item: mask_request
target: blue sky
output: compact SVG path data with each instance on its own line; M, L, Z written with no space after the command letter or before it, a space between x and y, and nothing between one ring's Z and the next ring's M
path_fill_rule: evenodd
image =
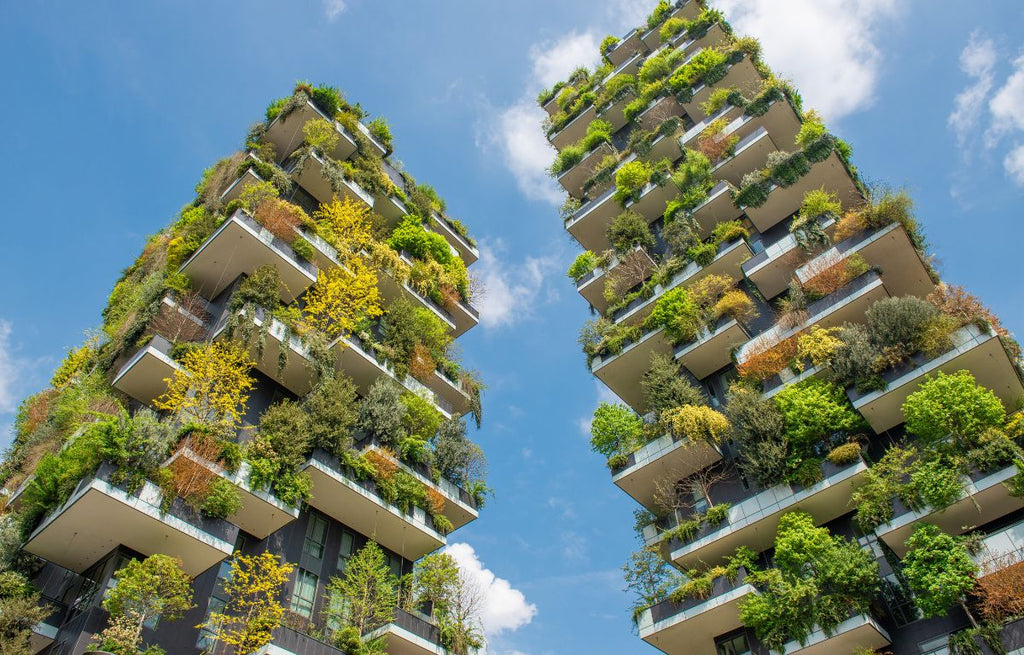
M588 372L574 339L587 310L563 273L577 250L562 230L555 208L560 201L543 172L552 155L539 136L536 91L592 57L604 33L626 33L654 4L649 0L520 0L516 2L313 0L307 2L1 3L0 38L5 94L0 110L7 154L0 165L6 196L0 257L0 425L9 424L18 398L43 386L60 357L93 327L118 272L132 261L147 236L166 224L189 199L202 168L238 147L271 98L287 94L297 79L335 84L371 113L385 115L392 123L398 159L445 195L451 214L468 222L485 255L477 266L490 291L482 305L484 324L461 340L466 361L482 371L487 382L484 429L477 435L489 455L495 497L480 519L453 537L472 546L461 553L508 582L486 580L492 593L487 615L493 654L654 652L633 636L618 569L635 545L631 531L633 503L613 486L600 458L590 453L583 428L602 392ZM1024 314L1016 272L1024 174L1024 4L1009 1L879 0L722 0L735 27L762 38L768 63L803 87L806 106L822 109L835 131L853 145L855 162L867 180L905 187L913 194L944 278L977 292L1019 334Z

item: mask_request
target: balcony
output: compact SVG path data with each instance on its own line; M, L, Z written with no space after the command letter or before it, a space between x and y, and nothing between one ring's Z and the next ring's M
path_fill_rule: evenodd
M154 335L149 343L138 350L118 371L112 382L112 386L136 400L148 406L152 406L153 401L167 391L167 382L181 366L171 358L172 344L161 335Z
M650 366L652 355L656 353L668 354L672 353L672 347L662 327L645 333L637 340L624 347L619 354L594 357L591 366L591 372L596 376L624 402L639 412L646 407L646 401L639 384L642 375Z
M960 500L941 510L926 508L916 511L907 508L897 501L895 505L896 515L890 522L876 528L875 533L901 558L908 552L905 543L917 526L923 523L933 524L949 534L958 535L1024 507L1024 499L1011 496L1005 482L1019 473L1017 468L1012 465L991 474L976 472L963 478L965 491Z
M607 236L607 230L612 221L622 210L614 196L616 189L614 184L609 188L591 200L582 205L578 211L566 221L565 226L572 236L585 248L595 252L602 252L611 248Z
M344 651L317 639L301 631L284 625L274 628L270 643L255 651L253 655L344 655Z
M298 107L286 116L275 118L268 127L265 134L266 140L274 146L279 161L283 160L297 148L304 144L303 128L307 122L319 119L326 120L334 125L339 137L338 144L329 155L333 158L340 161L346 159L356 152L357 144L350 134L336 121L322 113L308 98L306 103Z
M727 103L714 114L705 117L703 120L696 122L693 126L686 130L679 140L681 147L696 149L698 139L703 132L713 123L719 120L725 120L728 126L733 124L737 118L741 116L742 108Z
M891 640L886 630L871 616L864 614L857 614L844 621L828 634L820 628L808 635L804 644L793 641L784 645L783 655L831 655L835 653L851 653L869 650L875 651L891 645Z
M397 465L425 485L437 491L445 497L445 501L443 513L453 524L453 529L458 529L479 517L475 499L465 490L443 477L439 477L439 481L435 482L431 471L428 466L420 464L412 464L399 460L395 460ZM354 447L362 453L368 450L383 451L382 447L377 439L369 437L356 443Z
M441 216L432 213L429 226L431 230L443 236L456 251L468 267L479 259L479 252L476 246L471 243L468 239L461 234Z
M597 165L607 156L615 154L615 150L610 144L603 142L586 154L580 162L559 174L557 178L558 183L572 196L578 198L582 195L583 184L593 173Z
M30 637L30 648L32 653L42 653L55 642L60 628L66 619L68 611L67 605L53 598L43 596L40 601L41 605L48 606L52 609L51 613L43 620L32 627L32 633Z
M264 539L297 518L299 514L299 509L286 504L268 491L256 490L249 485L249 462L242 462L235 474L229 472L214 462L210 462L193 451L189 446L185 445L177 450L164 465L171 466L179 459L186 460L206 469L211 473L234 484L238 490L242 509L227 518L230 522L258 539Z
M702 120L707 116L701 107L708 99L715 88L736 88L748 92L758 89L763 80L748 56L730 66L725 77L710 87L702 84L694 88L690 100L683 103L683 107L689 116L696 122Z
M795 270L808 258L806 253L798 244L795 237L789 232L780 239L766 246L764 250L754 256L743 265L744 276L755 284L765 298L773 298L786 290ZM823 230L831 237L836 223L834 219L828 218L820 222Z
M704 267L696 262L690 262L681 270L664 286L658 285L654 287L653 294L648 298L638 298L615 313L611 318L617 323L640 324L646 319L660 298L667 291L682 286L689 286L710 275L725 275L737 280L742 277L741 264L751 256L751 250L745 240L737 239L731 242L722 243L714 260Z
M607 105L598 109L596 117L605 120L611 124L611 130L613 134L625 126L629 122L626 118L624 112L626 107L636 96L633 91L628 89L623 91Z
M672 96L665 95L652 100L644 110L635 118L641 130L651 130L653 129L669 118L680 116L682 112L682 108L678 101Z
M226 204L238 199L244 189L253 184L264 181L256 172L253 168L249 167L232 184L227 187L221 195L222 202ZM259 162L259 158L251 152L246 155L246 161L250 162L254 161Z
M639 52L644 52L646 48L641 38L641 34L638 29L634 29L619 41L607 54L607 59L617 68Z
M664 135L659 134L652 142L650 152L641 158L646 161L651 162L658 162L665 158L674 163L681 158L683 154L683 150L679 140L678 131L674 134Z
M612 471L613 483L646 508L653 511L656 506L655 495L657 482L664 480L678 480L686 478L693 473L721 460L722 456L716 448L705 442L693 442L687 439L677 439L673 435L667 434L648 443L628 455L626 465Z
M725 32L722 28L721 23L717 22L709 27L704 35L694 39L689 39L684 31L679 33L669 41L661 44L658 48L658 52L668 49L678 49L688 54L694 52L707 48L719 46L726 38Z
M712 170L714 177L719 180L725 180L738 187L744 176L751 171L763 168L770 153L778 149L769 134L768 130L762 126L739 139L734 148L734 154L723 159L716 164ZM726 139L732 134L727 129L723 134Z
M668 17L659 25L645 32L640 38L644 45L649 50L654 50L658 48L661 42L660 37L660 29L664 23L674 18L678 18L689 21L694 19L701 13L701 3L696 0L681 0L676 2L676 7Z
M1024 557L1024 522L1020 522L996 532L988 534L981 540L980 552L972 557L982 568L982 575L993 572L985 570L985 564L992 562L1021 561Z
M692 542L684 544L675 539L669 545L672 561L684 568L695 567L699 562L711 565L718 563L740 546L746 545L757 553L772 547L780 518L783 514L798 510L811 514L818 526L849 513L850 493L862 484L868 466L860 460L853 464L836 466L827 461L823 463L823 480L806 488L795 485L782 484L762 491L730 507L726 522L720 526L704 526Z
M315 151L311 151L300 171L296 172L297 167L296 160L287 163L285 169L291 176L293 180L307 191L320 203L330 203L335 196L342 200L347 199L353 202L364 205L366 208L376 210L374 197L355 182L347 179L339 174L334 178L338 188L334 188L330 177L326 171L329 165L323 157Z
M617 65L615 69L605 77L600 86L602 90L607 81L617 76L625 74L630 75L634 75L638 72L647 55L641 52L637 52L623 61L621 64Z
M596 268L576 282L577 291L599 312L603 314L609 306L609 302L605 299L603 294L605 283L608 275L614 272L617 267L623 263L623 259L613 254L611 261L605 266ZM631 252L630 256L641 258L646 275L654 268L655 262L647 251L638 246Z
M570 145L575 143L585 136L587 127L598 115L597 109L591 104L585 108L575 117L567 123L557 132L549 136L549 141L556 149L561 150Z
M795 336L807 328L816 325L824 328L838 327L847 322L863 323L866 310L876 301L889 296L880 276L874 271L867 271L831 294L808 304L806 311L807 318L792 327L776 324L747 343L737 352L736 359L738 363L743 363L750 357Z
M366 640L385 637L385 652L389 655L447 655L448 651L440 645L441 641L440 629L436 624L422 615L397 608L394 611L394 620L389 624L367 634L362 637Z
M384 220L384 224L389 228L395 226L408 214L408 210L404 202L392 195L383 193L373 194L373 205L374 212L381 216Z
M716 655L715 637L743 627L739 618L739 606L746 597L759 592L751 585L744 582L745 575L742 570L734 583L723 577L716 578L713 582L711 595L708 599L690 598L679 604L667 599L643 611L638 621L639 634L644 641L670 655Z
M718 223L737 219L741 217L743 213L732 201L732 192L733 188L728 182L720 181L710 190L707 198L693 210L693 217L700 229L701 238L707 238Z
M374 540L382 546L407 559L415 560L445 545L447 539L435 530L429 517L421 508L413 507L411 512L405 513L387 503L377 494L372 480L357 481L351 471L345 470L336 458L318 448L302 468L309 473L313 481L312 498L309 503L313 507Z
M742 113L730 122L726 129L728 133L738 135L741 139L761 128L767 130L773 142L782 150L793 151L796 147L795 138L801 126L800 120L789 101L784 98L771 103L765 113L759 116L753 116L746 113Z
M749 336L744 327L736 321L723 316L713 329L706 330L693 341L677 345L674 350L674 358L684 366L699 380L724 367L731 362L731 353L733 349L748 340Z
M912 356L907 364L885 372L881 376L888 386L884 389L865 393L850 388L848 395L853 405L864 417L876 432L881 432L903 423L902 404L925 380L925 376L940 371L948 374L962 370L969 370L979 384L993 391L1007 408L1013 408L1024 391L1015 363L1006 352L997 336L974 325L967 325L951 335L953 349L930 360L922 353Z
M65 568L81 573L120 544L147 556L157 553L171 554L181 559L185 571L191 576L196 576L232 554L238 528L224 521L205 518L189 508L178 498L166 513L161 508L162 490L148 480L139 491L131 493L109 482L115 468L109 464L103 464L95 475L82 480L66 503L46 517L25 542L25 550Z
M678 190L671 180L666 179L661 185L649 183L641 190L639 198L634 201L627 201L626 209L636 212L650 223L662 216L665 212L667 203L678 195Z
M914 295L923 298L933 291L935 286L925 263L901 224L894 223L877 230L863 232L842 241L794 271L797 278L802 284L815 275L852 254L858 254L872 267L880 269L882 278L887 290L894 296Z
M191 278L195 289L207 298L214 298L243 273L250 274L262 265L273 265L278 270L281 280L280 296L284 302L290 303L316 281L318 271L315 265L299 257L287 243L275 236L240 208L214 232L178 270Z
M770 228L799 210L806 192L823 187L831 192L836 193L844 209L849 209L863 204L863 199L849 172L835 152L823 161L813 164L810 171L790 187L773 187L766 202L760 207L749 207L744 209L758 231L765 232Z

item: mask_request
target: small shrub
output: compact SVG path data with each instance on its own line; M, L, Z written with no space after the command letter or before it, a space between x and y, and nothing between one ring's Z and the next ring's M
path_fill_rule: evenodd
M731 507L730 503L719 503L708 508L705 514L704 518L710 525L715 526L720 525L728 519L728 514Z
M307 261L311 262L315 261L316 254L316 250L312 244L306 239L300 236L297 236L291 244L292 249L298 256Z
M718 223L712 231L711 236L712 240L718 243L727 243L739 239L749 239L749 230L744 226L740 220L734 220L732 221L725 221Z
M910 481L912 486L926 505L933 509L938 510L947 507L958 500L964 493L960 472L955 468L938 459L921 463L911 472Z
M651 249L655 244L655 239L646 220L636 212L626 211L615 217L609 226L607 234L608 239L617 253L625 253L638 246Z
M717 255L718 245L713 242L699 242L685 249L686 258L693 261L702 267L710 265L714 260Z
M831 450L826 458L829 462L837 466L849 465L859 460L861 453L861 446L857 443L852 442L835 447Z
M671 355L656 353L651 357L651 366L643 375L640 382L646 403L646 410L654 412L659 419L665 411L683 405L704 405L706 401L704 394L698 387L681 374L678 364Z
M863 419L852 408L843 389L833 383L815 378L811 378L785 388L775 396L775 403L783 416L785 428L784 435L795 447L810 448L836 432L853 432L863 426Z
M210 487L209 492L201 507L202 513L210 517L223 519L234 514L240 510L242 505L239 489L231 482L222 478L215 481Z
M745 293L738 289L732 289L727 291L721 296L712 309L712 317L716 319L723 316L727 316L740 322L746 323L758 316L758 312L751 298Z
M578 281L596 269L598 265L598 257L592 252L588 250L579 254L567 270L567 276L575 281Z
M303 126L303 135L305 144L323 153L330 154L337 147L340 136L333 122L323 119L317 119L307 121Z
M616 173L615 178L616 188L615 199L624 206L631 200L635 201L650 179L653 171L650 165L640 160L636 160L623 164Z
M880 348L897 347L909 354L920 349L924 332L938 315L938 310L925 300L911 296L896 298L886 298L873 303L865 314L873 340Z
M374 139L384 146L386 150L390 151L393 137L387 120L382 117L376 117L367 124L369 130Z
M670 425L674 435L695 442L701 442L714 445L720 444L731 428L728 419L722 414L709 407L700 405L685 405L665 411L661 419Z
M797 135L796 140L797 145L802 148L806 148L817 141L826 134L826 129L821 115L816 110L808 110L804 116L804 121Z
M1005 468L1024 455L1021 448L1003 431L995 428L989 428L980 434L977 447L969 451L966 456L972 467L982 472L992 472Z
M823 261L818 264L813 263L808 265L808 271L812 276L805 281L802 286L812 300L830 295L869 270L867 262L857 253L852 253L838 261L828 260Z
M745 379L761 382L778 374L784 369L790 366L798 352L798 342L796 337L791 337L769 347L749 355L737 365L737 370L740 376Z
M827 366L843 343L836 335L840 332L839 328L822 328L816 325L797 337L797 349L796 353L797 367L802 370L804 361L809 361L813 367Z
M822 462L814 457L801 461L795 468L791 475L791 481L804 487L812 486L823 479Z
M688 290L682 287L676 287L667 291L659 298L651 312L645 321L645 327L652 329L659 327L664 327L666 335L676 343L693 340L704 323L700 308L691 296Z

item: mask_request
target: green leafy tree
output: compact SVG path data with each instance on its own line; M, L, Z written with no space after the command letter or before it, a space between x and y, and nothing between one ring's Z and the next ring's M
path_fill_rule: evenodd
M665 333L674 343L689 341L695 338L704 322L704 317L700 307L685 287L675 287L662 295L655 304L644 324L649 329L664 327Z
M41 606L39 594L28 582L23 575L13 571L2 571L0 575L0 655L32 655L36 652L31 647L32 628L46 618L50 611L49 607Z
M630 452L634 447L639 445L642 432L642 420L625 405L602 402L595 412L591 425L591 447L596 452L610 458L616 455Z
M1005 418L1005 409L993 392L977 384L969 371L960 371L949 375L940 372L922 384L918 390L908 396L902 407L907 431L928 443L936 443L951 436L964 451L977 446L977 439L985 429L1001 427Z
M181 568L180 560L161 554L155 554L141 561L134 559L116 573L117 582L104 599L103 608L111 615L107 628L96 637L101 648L119 655L136 655L142 642L142 628L149 621L171 621L179 619L183 612L193 607L191 579Z
M836 432L851 432L863 427L863 421L850 404L843 389L837 385L817 378L811 378L802 382L789 386L776 395L775 402L783 418L785 438L796 448L802 450L811 448Z
M625 590L633 595L633 614L634 622L644 609L660 601L683 582L682 576L662 556L658 545L645 545L633 553L623 567L624 579L626 586Z
M934 525L926 524L918 527L906 542L908 551L903 560L903 573L914 596L915 605L928 617L945 615L953 605L960 604L973 622L973 618L964 601L967 594L976 587L978 568L970 556L963 541L947 534Z
M343 577L333 577L327 587L332 599L330 614L332 618L345 627L354 628L360 636L392 621L398 601L398 580L388 567L385 554L377 544L371 541L347 560Z
M469 580L456 561L450 554L441 552L429 555L417 563L414 573L414 594L418 602L428 601L433 604L434 617L440 629L442 645L455 655L468 655L472 651L484 647L484 641L480 616L483 600L482 590Z
M309 417L308 429L313 445L320 447L335 455L340 455L352 445L352 431L358 419L358 399L355 386L351 379L341 374L320 382L303 401L302 406Z

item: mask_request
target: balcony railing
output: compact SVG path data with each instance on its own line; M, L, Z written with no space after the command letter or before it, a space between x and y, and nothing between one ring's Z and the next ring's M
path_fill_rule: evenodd
M613 482L635 500L653 512L658 507L655 497L659 481L683 479L695 472L721 460L721 453L712 445L702 441L696 442L667 434L649 442L627 456L626 461L622 466L612 469Z
M831 655L835 653L847 653L875 651L891 645L891 640L887 631L872 617L866 614L856 614L845 620L828 633L818 627L801 643L794 641L785 644L782 655Z
M149 343L142 347L119 369L112 382L112 386L144 404L151 406L154 400L164 394L167 389L167 381L181 367L171 358L172 344L161 335L153 335Z

